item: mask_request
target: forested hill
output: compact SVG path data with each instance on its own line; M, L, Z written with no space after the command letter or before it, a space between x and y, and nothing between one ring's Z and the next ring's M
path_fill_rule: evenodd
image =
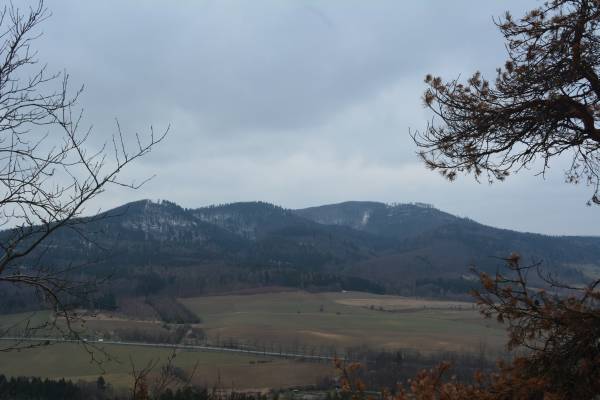
M234 203L187 210L169 201L154 202L143 199L109 211L74 230L66 229L55 235L43 249L46 262L59 265L94 261L95 271L110 271L118 276L135 274L142 276L144 271L161 271L175 281L183 276L211 277L210 284L199 285L227 288L258 285L312 286L316 287L363 286L368 290L402 292L422 285L434 290L452 290L453 285L460 287L471 266L491 270L502 265L501 258L518 251L526 260L543 260L546 267L563 278L573 282L580 281L600 270L600 237L556 237L498 229L446 213L426 204L386 204L375 202L348 202L296 210L291 210L261 202Z

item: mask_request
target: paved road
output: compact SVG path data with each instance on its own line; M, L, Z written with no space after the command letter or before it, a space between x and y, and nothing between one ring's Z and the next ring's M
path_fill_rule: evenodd
M110 345L131 346L178 349L185 350L202 351L232 353L239 353L263 356L285 358L319 360L327 360L331 361L337 358L344 360L342 356L337 357L320 355L266 351L255 350L204 345L189 345L179 344L157 343L134 342L105 340L99 339L84 339L83 341L87 343L91 343L99 345L105 344ZM32 342L74 343L80 343L82 340L46 337L36 338L2 337L0 340L7 341Z

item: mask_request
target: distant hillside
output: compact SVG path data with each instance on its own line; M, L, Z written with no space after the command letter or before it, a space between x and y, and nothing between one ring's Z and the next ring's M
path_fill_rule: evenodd
M456 276L471 266L488 269L502 264L497 260L514 252L523 255L525 261L543 261L548 269L572 279L581 278L580 273L570 267L597 265L600 261L600 237L587 237L551 236L513 231L486 226L469 219L456 217L423 203L390 205L373 202L347 202L296 210L296 214L320 223L346 226L382 237L397 239L394 251L380 259L367 260L352 266L351 270L357 273L381 275L383 279L393 279L398 276L398 271L410 272L421 277L429 275Z
M290 210L262 202L247 202L186 209L168 201L156 202L141 200L113 209L72 229L62 230L26 261L24 267L39 257L56 266L93 262L88 271L111 273L115 279L122 279L123 290L148 286L149 276L157 282L159 290L171 290L175 294L228 290L244 287L278 285L320 289L342 288L411 294L416 293L433 295L464 291L472 283L467 276L472 265L485 270L494 270L502 265L501 258L515 252L522 254L525 260L543 260L546 268L568 282L578 282L600 270L600 237L556 237L498 229L446 213L426 204L386 204L374 202L348 202L296 210Z
M436 209L430 205L421 203L409 204L387 205L383 203L371 202L345 202L342 203L302 209L293 211L298 215L322 224L346 226L358 230L368 232L372 234L399 239L403 239L416 236L422 233L434 230L442 226L464 220Z
M271 232L286 228L296 228L300 229L314 227L315 223L307 219L296 216L293 212L268 203L258 202L243 202L231 204L211 206L192 210L190 214L197 219L209 223L216 225L230 232L247 239L255 241L263 238Z

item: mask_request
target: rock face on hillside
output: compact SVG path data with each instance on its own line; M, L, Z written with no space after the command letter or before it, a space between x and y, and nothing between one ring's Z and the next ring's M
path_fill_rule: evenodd
M501 258L518 251L527 260L542 260L549 269L572 281L584 279L584 274L600 266L600 237L555 237L497 229L446 213L426 204L386 204L375 202L349 202L295 210L290 210L262 202L235 203L192 209L185 209L169 201L156 202L141 200L105 212L102 216L80 226L78 231L62 230L43 248L47 262L59 265L93 259L99 267L108 266L118 271L150 267L172 268L217 265L224 269L229 267L261 273L279 273L283 270L302 271L303 276L317 277L335 275L364 279L386 286L401 285L421 279L461 279L472 265L482 269L493 269L502 264Z

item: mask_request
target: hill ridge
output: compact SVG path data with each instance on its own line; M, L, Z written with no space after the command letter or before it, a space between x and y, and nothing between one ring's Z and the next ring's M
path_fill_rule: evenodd
M387 203L368 201L351 201L297 209L289 209L263 201L238 202L193 208L184 208L168 200L154 201L146 199L128 203L104 212L109 218L94 218L79 227L85 235L79 235L69 230L60 231L23 265L35 257L44 257L45 262L55 265L83 263L96 259L95 271L107 271L131 279L143 276L141 271L160 270L163 275L187 276L202 281L211 276L219 276L211 285L231 288L255 285L331 286L333 282L352 282L353 288L369 287L401 293L425 281L462 279L472 266L491 271L501 266L501 258L518 251L528 260L542 260L550 271L570 282L578 282L589 276L600 273L600 238L580 236L551 236L490 227L467 218L454 216L425 203Z

